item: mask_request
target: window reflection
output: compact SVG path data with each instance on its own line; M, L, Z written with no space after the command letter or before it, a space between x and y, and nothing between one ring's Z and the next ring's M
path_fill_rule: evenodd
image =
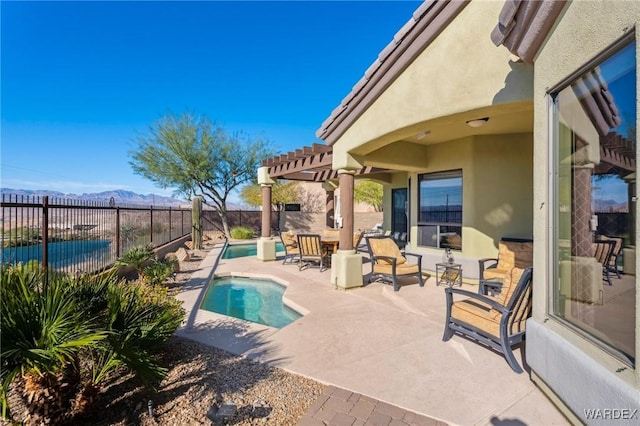
M636 289L635 266L636 130L636 73L635 42L629 44L570 83L566 88L554 94L556 130L555 135L557 178L555 196L555 249L558 268L555 275L553 313L583 330L632 363L635 359L635 295Z

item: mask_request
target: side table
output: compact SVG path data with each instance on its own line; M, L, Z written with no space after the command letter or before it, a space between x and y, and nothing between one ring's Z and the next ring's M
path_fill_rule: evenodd
M451 287L454 285L462 286L462 265L454 263L436 263L436 282L437 286L441 285L445 285Z

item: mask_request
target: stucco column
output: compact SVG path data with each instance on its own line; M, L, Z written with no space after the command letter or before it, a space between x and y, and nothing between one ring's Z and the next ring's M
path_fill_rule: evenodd
M334 193L335 187L328 182L324 182L323 186L326 196L326 203L325 201L326 206L325 213L326 217L325 222L326 226L333 228L334 226L334 221L335 217L334 216L335 212L334 199Z
M339 178L340 202L341 207L340 211L342 216L342 222L340 228L340 239L339 246L341 250L353 250L354 216L354 170L338 170Z
M258 184L260 184L262 188L262 192L261 237L257 242L257 259L264 261L271 261L276 259L276 242L271 237L271 211L272 197L271 186L276 183L269 175L269 171L268 167L262 167L258 169Z
M575 165L573 169L572 201L572 234L571 239L572 251L572 255L577 256L589 257L593 256L592 250L593 232L591 228L592 208L591 204L592 192L592 187L591 180L592 176L593 164Z
M341 221L339 249L332 257L331 281L334 286L339 289L345 289L362 286L363 281L362 272L362 256L356 253L353 247L354 215L354 203L353 199L354 179L354 170L346 169L338 170L339 177Z
M271 214L272 194L271 187L273 186L266 184L261 185L262 189L262 212L261 217L262 221L261 226L261 237L271 237Z

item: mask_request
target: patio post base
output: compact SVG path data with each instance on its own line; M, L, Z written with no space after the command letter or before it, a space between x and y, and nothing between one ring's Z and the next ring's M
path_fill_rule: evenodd
M257 259L264 261L274 261L276 258L276 242L270 237L261 237L257 242Z
M361 287L363 284L362 269L362 255L356 254L355 250L338 250L337 253L333 254L331 260L331 283L335 288L345 290L350 288Z

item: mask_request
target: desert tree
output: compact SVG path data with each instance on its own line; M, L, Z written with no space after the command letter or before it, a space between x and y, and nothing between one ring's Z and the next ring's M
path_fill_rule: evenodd
M354 187L354 201L367 204L373 207L377 212L382 211L383 189L382 185L373 181L363 180L357 182Z
M300 186L298 181L277 181L272 187L272 210L276 211L278 215L278 228L280 221L280 215L284 208L284 204L300 202ZM258 207L262 205L262 189L260 185L257 184L245 185L241 190L240 197L245 203L250 206Z
M257 178L257 170L263 160L274 155L271 144L263 138L250 137L243 132L231 133L205 116L183 113L177 116L170 112L156 121L149 127L146 133L139 136L134 140L136 146L129 152L131 165L135 173L152 181L161 188L176 188L176 193L190 199L195 196L202 196L204 203L214 209L220 217L225 235L230 237L227 215L227 201L230 193L245 184L254 182Z

